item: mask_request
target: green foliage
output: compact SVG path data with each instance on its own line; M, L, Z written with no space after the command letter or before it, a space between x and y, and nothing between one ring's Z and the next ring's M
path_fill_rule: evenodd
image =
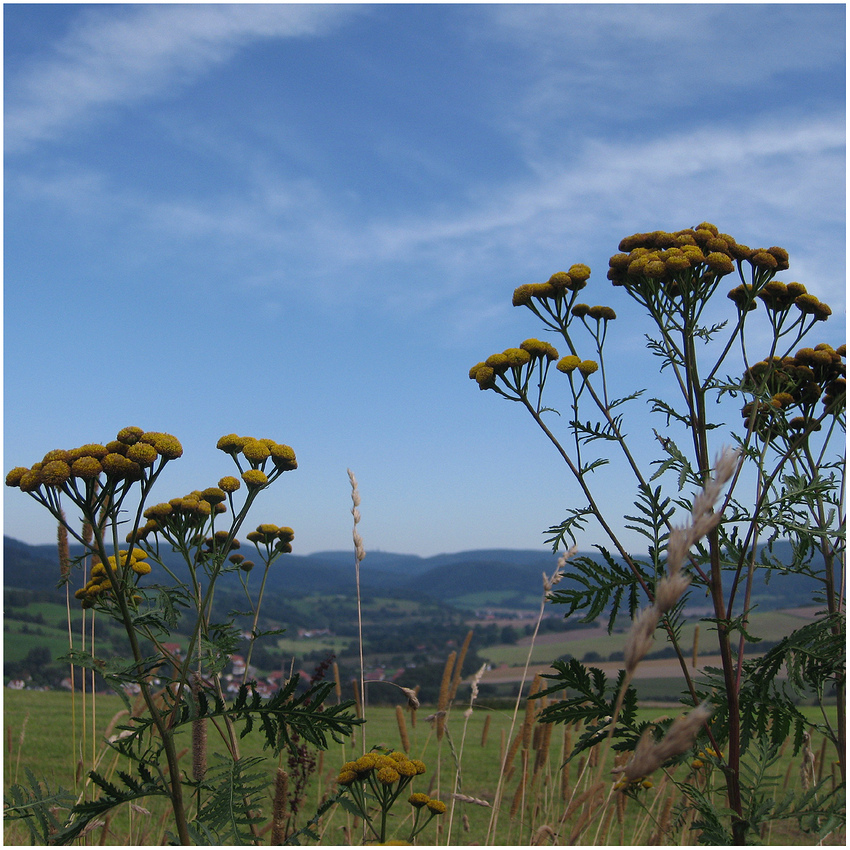
M569 693L567 699L549 705L540 712L539 721L547 723L584 721L585 727L569 758L573 758L582 752L603 742L609 731L611 723L616 722L612 737L616 742L613 749L629 751L633 749L648 724L644 722L637 722L637 692L631 685L625 686L625 671L621 671L611 690L604 672L598 668L586 666L574 658L567 662L556 661L552 664L556 674L544 674L544 678L554 681L550 687L533 695L533 700L565 690ZM622 703L620 711L615 721L614 716L622 691Z
M4 798L4 820L23 822L28 829L32 845L48 845L63 825L56 816L58 812L69 809L74 803L74 795L60 787L52 789L47 781L40 781L29 767L25 767L28 786L13 784Z
M104 815L117 806L151 796L170 796L160 780L153 775L143 762L138 765L139 780L124 771L116 771L122 782L121 788L94 771L89 771L89 777L102 793L94 800L77 802L71 809L69 818L64 827L52 837L51 844L68 844L80 837L95 818Z
M15 792L16 806L6 816L25 816L43 832L50 828L52 844L75 841L97 817L146 796L167 796L174 815L175 842L254 843L265 782L260 757L242 757L238 742L256 730L273 754L297 740L323 750L331 739L340 742L359 721L350 710L353 704L324 705L333 685L317 682L299 694L297 675L268 698L260 695L246 673L254 643L264 634L257 626L268 570L280 556L291 551L292 529L264 523L246 535L263 567L259 591L252 591L242 572L247 571L237 535L256 497L285 472L297 468L293 449L273 441L226 435L217 444L235 463L242 477L224 476L218 485L152 505L148 496L165 464L182 456L182 445L171 435L125 427L108 446L93 443L71 451L57 450L30 469L18 467L7 475L7 485L19 487L52 513L63 529L84 546L75 566L87 569L88 580L74 595L84 611L91 608L123 628L127 651L102 658L73 648L64 659L78 667L97 672L124 700L129 715L108 745L131 761L131 772L117 771L119 782L93 770L89 775L97 796L77 800L62 823L44 808L42 788ZM225 699L220 674L242 643L242 629L233 616L217 622L211 618L217 579L238 571L253 621L243 681L232 703ZM179 764L175 737L189 724L207 724L218 732L226 751L205 774L206 741L193 725L193 774L204 778L190 780ZM184 559L186 580L180 580L161 555L168 548ZM175 653L166 641L179 628L190 635L186 654ZM72 502L83 523L80 529L66 520L61 500ZM141 710L132 706L124 690L129 684L141 692ZM173 582L147 585L140 579L151 573L169 576ZM196 814L189 822L186 797L196 796ZM233 496L244 484L247 491L240 506ZM159 693L153 691L154 678L162 684ZM127 515L135 520L127 534Z
M792 790L780 791L781 775L773 772L780 759L780 743L772 743L768 737L753 738L753 745L741 763L742 786L744 790L741 815L717 802L711 794L689 782L676 781L676 785L691 802L697 813L690 828L697 833L701 845L729 846L736 840L728 824L735 822L740 824L748 844L760 844L763 829L772 822L796 821L802 832L812 835L813 843L817 843L843 823L844 817L843 783L833 788L831 779L825 779L799 791Z
M610 353L609 323L616 318L614 309L575 304L588 279L585 265L576 281L567 273L555 273L546 284L523 284L514 293L513 304L525 307L563 338L570 353L551 374L543 371L533 401L518 381L503 390L498 356L469 370L480 387L521 402L565 462L577 487L575 500L588 507L570 510L561 525L550 528L548 542L565 547L594 520L611 543L596 546L602 558L573 557L563 569L569 585L550 594L550 599L588 622L608 612L609 632L620 612L636 618L639 607L648 604L626 646L630 673L647 651L658 622L681 663L687 704L709 698L716 710L706 730L712 741L730 741L723 771L729 810L718 809L712 796L688 782L686 793L706 842L742 844L753 820L764 820L767 803L747 795L767 779L742 767L752 735L774 746L792 730L798 747L809 721L794 707L793 696L813 693L827 715L825 700L834 692L840 707L835 719L822 727L837 747L842 776L846 768L844 723L844 628L841 593L845 566L845 346L803 341L832 311L799 283L786 284L774 278L791 263L783 248L750 249L708 222L674 232L655 231L627 236L609 262L608 279L645 312L650 322L645 347L660 365L660 389L650 400L650 414L659 418L665 434L652 429L663 453L645 472L625 431L626 420L607 399L612 364L623 364L623 351ZM807 575L822 583L820 620L796 631L758 659L759 641L749 626L756 575L776 573ZM648 544L649 562L628 556L614 521L606 515L607 491L596 481L599 464L582 456L589 443L605 440L609 465L622 457L618 488L631 476L636 494L624 527L642 536ZM681 613L688 584L705 589L721 666L695 678L681 647ZM582 674L580 662L556 663L558 687L572 688L579 694L546 711L557 720L599 720L600 712L620 707L605 697L598 671ZM571 397L572 414L564 436L554 433L540 417L545 378L564 381L555 371L568 377L558 391ZM727 314L708 324L701 319L726 276L736 273L739 281L716 307ZM721 454L712 465L712 442L724 426L739 455L733 468ZM772 558L769 546L782 540L791 542L792 563ZM590 343L599 359L582 368L576 355ZM672 525L677 507L691 515L683 528ZM749 350L756 339L765 359L755 362ZM714 481L722 464L724 496ZM585 748L595 733L591 729L578 745ZM676 491L663 497L662 485Z
M247 845L255 843L255 837L250 829L251 825L259 823L262 818L253 810L251 801L268 786L268 778L259 768L264 759L257 757L231 759L216 753L214 760L201 787L208 793L198 816L192 823L196 837L205 839L202 843L216 845Z
M582 612L581 622L592 622L608 611L608 631L613 630L613 625L624 604L629 616L636 611L640 603L641 580L647 582L653 579L640 562L635 563L633 568L620 563L603 546L595 545L603 559L602 563L586 556L576 557L570 560L570 578L579 586L553 590L550 601L568 606L564 616L568 617L573 613Z

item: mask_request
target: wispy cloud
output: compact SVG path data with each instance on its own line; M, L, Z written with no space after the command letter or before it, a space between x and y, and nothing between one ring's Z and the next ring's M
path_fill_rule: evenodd
M212 67L229 59L237 50L258 39L314 36L328 31L357 10L353 6L275 4L211 5L165 5L109 6L104 9L91 8L53 48L7 78L5 137L7 152L18 151L39 140L55 137L66 127L88 117L99 108L119 103L123 105L184 86Z
M496 5L469 37L483 48L528 57L520 66L513 97L490 105L529 154L558 140L571 144L573 137L564 138L565 128L578 136L605 121L615 133L646 137L673 120L693 126L705 121L726 122L783 107L800 96L792 87L780 101L775 94L784 87L809 85L798 114L810 114L832 98L833 105L843 102L841 83L845 75L845 10L843 5L616 4L548 4L532 5Z
M707 218L754 246L767 239L799 251L808 272L824 277L816 290L839 305L843 300L843 252L827 245L843 233L845 124L841 114L796 122L777 116L732 127L712 126L666 135L643 143L592 138L569 158L542 162L530 178L467 188L467 200L450 210L390 218L346 206L336 188L304 176L293 178L269 165L246 172L245 183L223 196L199 198L136 194L91 175L68 175L42 182L32 175L11 190L31 193L97 218L120 215L161 242L177 239L204 246L204 256L238 257L246 278L299 285L306 276L327 282L316 289L317 297L337 298L344 291L399 309L430 308L462 291L485 310L494 290L488 284L494 272L510 275L559 262L599 262L599 251L612 253L620 237L635 230L685 227ZM378 276L381 268L423 277L423 287L399 286L396 275ZM88 190L78 193L81 179Z

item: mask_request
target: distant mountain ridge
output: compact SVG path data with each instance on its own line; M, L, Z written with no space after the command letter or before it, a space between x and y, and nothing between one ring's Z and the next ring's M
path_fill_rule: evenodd
M441 596L445 590L443 576L462 568L463 580L458 582L468 593L491 588L494 576L486 580L483 576L476 582L470 578L470 574L499 567L501 587L524 582L528 577L535 577L528 589L535 592L539 589L541 571L553 572L557 563L557 556L545 550L474 550L466 552L441 554L429 557L369 550L361 568L361 588L372 592L391 589L422 592L434 590ZM307 555L287 554L276 561L269 575L267 587L271 590L288 591L292 593L347 592L355 589L354 551L325 551ZM57 548L53 544L31 545L4 535L4 586L25 589L41 589L54 586L58 580ZM187 571L179 555L165 552L163 558L167 566L181 576ZM71 545L71 557L78 557L83 551L81 545ZM440 587L431 587L436 578Z
M542 573L552 574L557 564L557 556L546 550L487 549L442 554L430 557L375 551L368 552L361 569L361 587L364 593L375 594L388 593L470 606L526 607L538 604L542 590ZM305 555L289 554L276 561L269 574L266 590L292 596L315 594L353 594L355 590L354 552L328 551ZM10 588L48 590L56 586L59 576L56 545L33 546L4 535L4 586ZM817 589L817 581L803 576L788 574L754 589L754 597L762 610L810 604L812 591ZM164 556L165 563L179 576L188 577L187 568L178 555L170 552ZM82 546L71 546L72 557L82 554ZM238 587L235 577L228 576L223 582ZM780 555L787 544L777 544L775 554ZM593 558L599 556L593 552L580 554ZM569 586L568 580L559 587Z

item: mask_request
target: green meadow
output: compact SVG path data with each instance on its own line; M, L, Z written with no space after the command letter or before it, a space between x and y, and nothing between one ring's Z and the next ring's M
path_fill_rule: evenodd
M670 780L696 771L688 762L673 769L669 778L659 771L651 788L642 789L632 798L599 799L599 817L581 826L581 807L575 803L587 794L595 777L610 777L582 755L564 764L580 730L555 724L547 737L545 725L534 723L526 747L518 748L502 790L502 805L494 830L498 845L524 844L553 832L562 844L577 830L579 843L648 843L670 798L671 812L681 797ZM483 843L489 827L501 760L523 723L522 709L512 727L512 706L494 709L476 705L468 718L463 715L468 706L457 702L450 710L444 739L438 743L434 725L425 719L434 709L423 705L414 715L406 708L403 713L410 757L424 760L428 772L414 779L410 791L421 791L446 802L449 810L416 839L422 844L460 844ZM123 768L117 757L102 746L103 740L126 715L119 697L98 695L94 707L88 695L85 729L80 695L72 705L71 693L6 691L4 707L5 730L4 790L17 781L24 781L27 768L52 789L60 785L77 793L93 793L82 774L94 763L107 779ZM303 826L326 796L335 791L335 778L342 764L373 747L404 748L394 707L367 706L367 723L356 731L354 738L315 755L314 769L308 773L302 799L291 816L295 829ZM127 806L98 824L87 838L87 843L116 845L161 843L165 840L169 814L159 800L141 800L133 811ZM323 817L318 827L322 844L361 843L361 828L343 808L336 806ZM789 740L775 769L777 792L799 786L802 761ZM764 843L791 845L813 843L812 836L801 833L793 822L777 822L763 835ZM278 766L289 772L291 783L301 768L285 755L266 761L269 784L264 811L264 840L267 844L273 777ZM829 777L834 770L834 755L818 736L812 741L816 775ZM392 811L392 834L403 835L413 809L401 798ZM697 833L686 824L663 835L663 843L696 844ZM4 835L6 845L28 843L27 833L20 824L7 824ZM678 714L678 706L641 708L641 719L654 720ZM250 735L240 743L242 756L262 755L259 735ZM717 769L703 766L700 780L707 791L721 787ZM177 737L185 770L191 770L189 733Z

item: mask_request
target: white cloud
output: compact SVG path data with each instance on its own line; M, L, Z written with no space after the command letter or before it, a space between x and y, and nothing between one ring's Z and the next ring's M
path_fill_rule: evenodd
M99 107L130 102L166 92L189 83L210 68L229 59L239 49L257 39L297 37L322 34L353 13L353 6L274 4L215 5L176 4L112 6L88 10L55 47L26 66L6 73L5 150L16 151L36 141L52 138Z
M484 50L514 57L517 69L511 96L489 104L498 123L510 132L530 155L559 141L565 144L608 121L614 130L644 137L672 121L694 124L703 120L723 121L782 108L793 101L807 110L816 102L844 103L845 15L843 5L805 4L762 5L732 4L507 4L487 7L491 12L469 27L471 41Z
M486 201L455 217L377 223L370 249L378 245L385 253L403 255L430 244L480 238L507 231L563 231L567 221L581 232L596 227L600 219L613 215L639 224L646 219L675 216L679 207L702 203L709 212L733 200L749 213L757 200L790 219L806 215L806 223L842 223L845 131L843 117L837 116L791 124L776 119L733 128L714 126L686 133L666 135L650 142L636 144L590 139L569 163L553 162L540 169L536 181L490 189Z
M551 263L587 262L596 267L615 251L618 239L635 230L685 227L707 218L748 244L781 244L792 250L792 272L839 311L844 302L844 190L845 124L841 114L802 120L775 116L729 127L715 124L691 131L671 132L646 143L590 137L567 157L537 162L532 177L520 181L479 183L466 189L466 201L448 212L390 217L347 204L339 186L303 175L291 176L263 156L241 171L245 182L216 197L141 195L87 175L82 185L69 174L43 186L42 195L95 220L120 216L163 243L188 240L219 268L239 269L240 281L267 281L270 288L320 283L309 288L322 300L364 297L396 315L441 309L441 303L463 296L470 316L488 313L504 295L503 282L492 287L495 274L518 285L516 275L552 272ZM14 180L11 190L34 191L39 182L30 174L25 185ZM238 148L232 154L241 163L246 153ZM219 150L226 171L227 145ZM802 276L804 269L818 279Z

